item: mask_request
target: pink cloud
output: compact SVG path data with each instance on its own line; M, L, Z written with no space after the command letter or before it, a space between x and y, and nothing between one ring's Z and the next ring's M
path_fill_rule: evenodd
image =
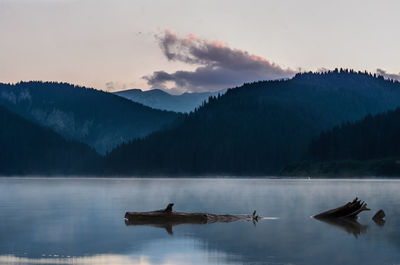
M177 61L200 66L193 71L178 71L174 73L167 73L163 71L158 71L149 76L144 77L150 85L154 87L163 88L166 82L174 82L179 89L191 91L204 91L215 90L235 86L247 82L259 80L290 78L296 73L290 69L285 69L261 56L251 54L243 50L230 48L228 45L217 40L211 41L199 37L194 34L190 34L186 37L179 37L168 28L162 36L156 36L161 49L166 57L172 61Z

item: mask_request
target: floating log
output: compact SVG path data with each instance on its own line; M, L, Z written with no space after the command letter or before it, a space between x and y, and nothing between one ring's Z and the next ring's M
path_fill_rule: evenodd
M339 218L356 218L361 211L366 211L370 210L367 206L367 205L364 201L362 202L356 197L353 201L346 204L337 208L329 210L325 212L323 212L314 216L314 218L318 219Z
M258 220L262 218L256 214L255 210L252 215L241 215L221 214L199 213L192 213L176 212L172 210L174 204L170 203L165 209L147 212L126 212L125 217L125 225L148 225L158 227L165 228L169 234L173 234L172 228L177 225L186 224L209 224L219 222L227 223L239 221L249 221L258 222Z

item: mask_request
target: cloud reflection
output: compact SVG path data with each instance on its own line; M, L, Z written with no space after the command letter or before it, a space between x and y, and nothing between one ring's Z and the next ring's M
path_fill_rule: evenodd
M20 257L13 255L0 255L0 264L16 264L20 265L31 264L63 264L67 265L71 264L76 265L110 265L114 264L123 265L152 265L156 264L160 265L201 264L222 264L220 258L215 259L212 257L207 260L204 260L204 254L198 253L177 253L173 253L164 257L160 260L152 260L151 257L145 255L135 256L115 254L102 254L90 256L74 257L44 257L40 258Z
M37 258L17 257L13 255L0 255L0 264L74 264L79 265L92 264L96 264L100 265L105 264L126 264L145 265L149 265L151 264L146 256L133 257L129 256L118 255L108 254L99 255L80 257L61 257Z
M235 260L239 260L237 256L226 253L222 251L218 251L207 249L202 241L187 239L176 239L172 240L160 240L146 243L140 252L132 252L117 254L98 254L78 256L70 256L54 254L44 254L40 257L36 256L30 256L29 252L21 256L12 254L4 255L0 255L0 264L20 265L35 264L49 264L98 265L111 265L115 264L122 265L172 265L195 264L201 265L214 264L238 264Z

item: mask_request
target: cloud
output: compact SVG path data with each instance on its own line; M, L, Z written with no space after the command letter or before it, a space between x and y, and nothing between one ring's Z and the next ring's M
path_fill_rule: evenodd
M270 79L279 79L292 77L296 72L290 69L284 69L278 65L269 61L261 56L254 55L242 50L231 48L225 44L217 41L209 41L190 34L185 38L180 38L169 30L166 30L163 36L156 36L161 49L168 60L173 61L178 61L197 66L196 70L190 71L177 71L173 73L168 73L164 71L155 71L151 75L143 77L151 87L158 88L167 89L167 84L172 82L174 91L188 91L192 92L205 91L213 91L238 85L247 82Z
M110 81L105 83L105 91L112 93L115 92L129 89L133 89L137 87L137 84L134 82L129 82L127 83L121 82Z
M380 69L378 68L376 71L377 74L382 76L387 79L390 79L400 81L400 73L396 74L390 74L385 71L386 70Z
M129 89L128 88L126 85L127 84L122 84L118 82L108 81L110 82L106 82L105 86L106 86L105 90L109 92L113 92L117 91Z

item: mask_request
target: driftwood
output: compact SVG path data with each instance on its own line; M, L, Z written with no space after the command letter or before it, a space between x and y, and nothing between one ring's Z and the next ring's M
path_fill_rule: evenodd
M314 216L315 219L342 229L347 232L352 234L356 237L362 233L366 232L368 227L358 223L356 219L359 213L370 210L365 202L362 202L356 197L353 201L346 204L337 208L326 211L321 213Z
M337 208L323 212L314 216L314 218L319 219L343 218L356 218L361 211L366 211L370 210L365 202L362 202L356 197L353 201L346 204Z
M165 209L155 211L145 212L126 212L125 217L125 224L137 226L138 225L148 225L158 227L165 228L169 234L173 234L172 228L177 225L186 224L209 224L219 222L227 223L239 221L253 221L255 224L261 217L257 215L255 210L252 215L241 215L221 214L199 213L192 213L176 212L172 210L174 204L170 203Z

